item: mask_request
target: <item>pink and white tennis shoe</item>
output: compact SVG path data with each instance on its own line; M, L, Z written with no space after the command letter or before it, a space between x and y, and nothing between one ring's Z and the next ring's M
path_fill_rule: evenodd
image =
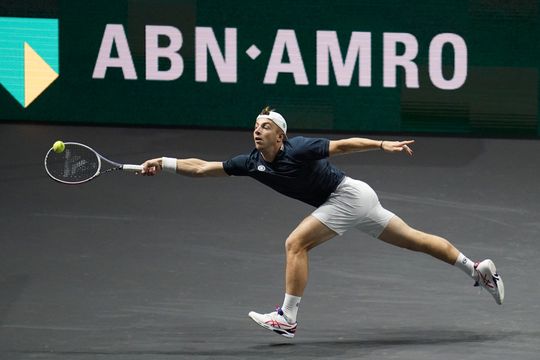
M504 291L504 284L501 276L497 273L495 265L492 260L487 259L475 264L474 266L476 273L476 281L475 286L480 286L488 291L494 298L497 304L501 305L504 301L505 292Z
M256 323L265 328L285 337L289 338L293 338L295 335L297 324L296 322L292 323L289 320L284 314L281 308L279 306L276 311L266 314L261 314L251 311L249 315Z

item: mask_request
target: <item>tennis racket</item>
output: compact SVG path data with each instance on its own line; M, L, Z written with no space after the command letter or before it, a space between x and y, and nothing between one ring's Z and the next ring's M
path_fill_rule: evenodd
M94 179L102 174L119 170L134 172L139 172L143 169L142 165L133 165L117 163L106 158L99 154L93 149L86 145L74 142L65 142L65 148L63 152L57 153L51 148L47 153L44 160L45 169L48 175L54 180L64 184L76 185L84 183Z

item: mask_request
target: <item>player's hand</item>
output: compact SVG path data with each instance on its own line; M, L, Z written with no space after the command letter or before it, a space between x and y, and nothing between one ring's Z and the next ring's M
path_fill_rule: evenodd
M382 145L382 149L386 152L394 153L395 152L401 152L405 151L408 155L412 156L413 154L413 150L408 146L412 144L416 141L412 140L408 140L406 141L383 141Z
M146 176L153 176L159 173L162 169L162 158L155 158L157 159L153 159L145 161L142 165L143 166L143 170L141 171L141 175Z

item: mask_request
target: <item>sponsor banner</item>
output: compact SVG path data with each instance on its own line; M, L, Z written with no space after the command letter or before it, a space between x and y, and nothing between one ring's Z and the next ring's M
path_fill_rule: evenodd
M18 1L0 7L0 120L133 125L149 125L250 128L260 109L266 105L272 105L285 116L291 129L363 132L414 132L493 136L538 137L538 80L539 54L538 3L529 1L369 1L236 1L232 2L151 0L71 2L37 1Z

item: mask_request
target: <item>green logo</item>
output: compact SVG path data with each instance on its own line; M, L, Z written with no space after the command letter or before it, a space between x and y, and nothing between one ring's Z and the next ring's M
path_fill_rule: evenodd
M16 18L0 17L0 82L15 99L25 108L33 102L59 75L59 52L58 19L26 18Z

